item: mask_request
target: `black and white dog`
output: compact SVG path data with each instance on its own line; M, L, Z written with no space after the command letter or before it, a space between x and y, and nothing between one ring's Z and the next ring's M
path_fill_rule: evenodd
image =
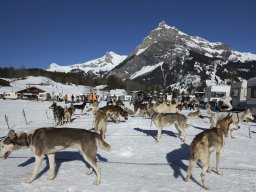
M77 148L85 160L90 166L90 168L87 174L91 174L94 168L96 175L97 180L93 183L97 185L101 183L101 176L100 169L96 163L97 145L102 149L109 151L111 148L111 146L105 142L102 138L100 134L86 130L82 129L70 128L38 128L40 129L33 130L27 133L23 132L17 133L13 130L10 130L8 134L5 138L0 141L0 155L6 158L10 155L12 151L17 150L23 148L30 148L32 152L35 156L35 165L31 176L27 182L29 183L33 182L36 178L43 159L47 155L49 160L50 172L50 176L47 178L51 180L55 178L55 152L63 150L69 147Z

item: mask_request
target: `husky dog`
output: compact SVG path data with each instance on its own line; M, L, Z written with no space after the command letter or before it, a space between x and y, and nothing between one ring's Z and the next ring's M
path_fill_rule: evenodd
M161 103L157 106L155 108L158 113L169 113L167 112L172 113L177 113L178 111L178 107L177 109L178 103L177 101L177 103L168 105L165 103Z
M95 114L95 132L96 132L102 135L103 139L105 139L105 137L107 129L107 116L105 112L101 110L98 110Z
M54 119L56 124L58 125L62 125L64 122L64 110L61 106L57 106L56 102L53 102L53 103L49 108L53 110Z
M23 132L17 133L16 134L14 130L10 130L8 134L0 143L0 155L6 159L12 151L17 150L24 147L30 148L32 152L35 156L35 165L31 176L27 182L29 183L33 182L36 178L41 165L43 159L46 154L49 160L50 172L50 176L47 178L51 180L55 178L55 152L63 150L69 147L73 147L77 148L85 160L90 166L90 168L87 174L91 174L94 168L96 175L97 180L93 183L97 185L101 183L101 176L100 169L96 163L97 145L102 149L109 151L112 147L104 141L101 136L97 133L82 129L68 128L40 128L27 133Z
M98 104L100 103L96 102L91 103L89 105L89 110L88 108L87 112L93 111L91 112L95 115L98 109L99 109Z
M116 122L119 122L120 121L120 117L119 117L120 115L125 118L126 121L128 118L128 112L123 109L123 108L119 106L109 105L110 106L106 106L99 109L100 110L104 111L107 115L108 117L112 117Z
M185 142L186 136L186 128L188 128L187 119L187 118L185 115L177 113L161 113L155 112L153 108L149 106L147 110L149 115L151 119L154 123L158 131L157 140L157 142L159 142L161 137L162 128L171 124L174 124L179 133L179 136L182 141ZM183 135L183 139L182 137Z
M138 114L136 113L142 110L146 110L147 108L147 104L142 102L144 101L143 100L141 101L135 100L134 102L133 100L134 110L134 114Z
M74 113L75 109L73 103L71 103L71 104L68 108L67 105L64 109L64 120L67 124L67 122L71 122L71 118Z
M81 114L82 114L87 102L84 101L82 104L79 104L73 105L75 109L80 109L81 110Z
M223 175L220 171L220 158L221 152L224 146L226 137L228 136L228 132L229 128L232 123L233 119L232 120L232 115L228 115L223 119L218 122L218 124L219 128L214 128L208 129L196 135L191 144L191 156L187 172L187 176L185 179L186 183L188 181L196 164L199 159L200 161L202 166L201 179L203 187L204 188L208 190L210 188L205 185L205 177L206 171L209 172L211 171L210 160L211 153L216 151L216 164L217 174L222 175Z
M236 130L240 128L240 127L237 125L243 121L248 120L246 119L254 120L254 116L253 118L252 114L249 109L246 109L245 111L237 113L231 112L220 112L212 113L210 118L211 126L212 127L216 127L217 122L224 118L229 114L233 115L232 116L233 123L232 124L230 127L230 134L231 138L235 138L232 135L233 130Z
M64 122L65 122L68 123L66 122L71 122L71 114L67 107L67 105L64 109Z
M201 113L199 109L197 111L188 113L188 116L195 117L200 117L201 115Z
M68 108L69 113L70 111L71 118L73 114L74 114L75 108L73 103L71 103L71 104Z

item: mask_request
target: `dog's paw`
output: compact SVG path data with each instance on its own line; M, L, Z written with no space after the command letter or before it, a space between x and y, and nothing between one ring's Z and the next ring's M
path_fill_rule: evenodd
M98 185L102 182L97 180L93 182L93 185Z
M93 171L93 169L91 167L86 173L87 175L91 175Z
M55 175L50 175L50 177L49 175L47 179L49 180L53 180L55 177Z
M225 175L224 174L223 172L219 171L217 171L217 174L221 176Z
M203 185L203 188L206 190L210 190L210 187L209 187L205 185Z
M35 180L30 178L24 181L29 184L33 182Z

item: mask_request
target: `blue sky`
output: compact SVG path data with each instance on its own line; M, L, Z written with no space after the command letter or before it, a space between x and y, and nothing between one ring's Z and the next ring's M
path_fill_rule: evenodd
M256 1L252 0L136 0L0 0L0 66L5 67L46 68L49 64L54 62L61 65L68 65L87 61L101 57L108 51L113 51L121 55L127 55L140 44L150 31L156 28L160 21L164 20L168 25L173 26L190 35L194 35L202 37L212 42L222 42L234 49L239 51L256 53Z

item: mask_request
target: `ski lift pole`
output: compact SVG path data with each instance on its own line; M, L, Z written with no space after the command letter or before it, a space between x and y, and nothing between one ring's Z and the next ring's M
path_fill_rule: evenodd
M5 115L5 119L8 129L10 129L8 121L8 118L6 114Z
M23 113L22 111L26 124L28 124L27 121L26 117L26 113L25 112L23 108Z

